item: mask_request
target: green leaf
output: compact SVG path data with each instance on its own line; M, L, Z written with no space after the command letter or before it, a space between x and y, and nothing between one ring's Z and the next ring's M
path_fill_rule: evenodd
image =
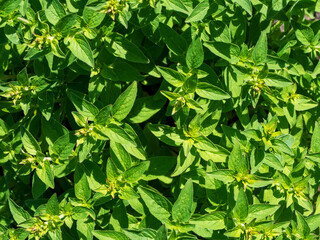
M107 40L108 44L107 46L107 50L112 54L117 57L119 57L131 62L140 63L149 63L149 60L139 48L133 43L128 40L123 36L119 34L113 34L110 39L109 37Z
M46 121L45 118L42 118L41 121L41 129L44 135L45 139L49 146L52 146L57 139L62 136L68 133L68 129L64 126L58 121L54 118L51 117L49 121Z
M94 146L95 145L95 141L92 136L88 136L86 137L85 137L84 141L78 148L78 154L79 162L81 162L86 159L91 150Z
M88 27L92 28L96 28L97 27L101 24L104 19L106 15L104 13L96 11L97 10L92 7L85 7L83 13L83 18L86 23Z
M55 195L54 193L48 201L46 205L46 213L52 216L55 215L59 215L59 203L57 197L56 193Z
M230 97L230 95L220 88L208 83L204 82L198 82L196 90L196 93L201 97L212 100L222 100L229 99Z
M7 15L12 13L12 12L18 8L22 1L23 0L12 0L6 1L8 0L4 0L0 1L0 8L2 12L7 14Z
M93 234L97 239L102 240L129 240L129 239L124 233L110 230L93 230Z
M265 158L264 156L263 162L267 165L277 170L283 170L284 167L283 166L281 162L274 154L270 153L265 153Z
M228 162L228 168L231 170L241 173L245 174L248 173L249 168L247 158L246 160L246 156L244 156L239 141L235 141L233 149L230 154Z
M267 42L267 36L265 32L262 32L260 35L260 36L256 45L253 50L252 57L253 60L255 64L259 64L264 62L267 56L268 45ZM249 2L245 0L238 0L237 0L238 4L240 1L243 2Z
M153 240L155 239L156 230L149 228L144 228L142 229L137 230L125 229L124 231L127 236L132 240L133 239Z
M93 53L89 44L84 36L80 33L77 33L73 36L68 38L68 44L69 42L68 48L71 50L72 54L82 61L87 64L91 67L93 68L94 66L94 58Z
M38 150L39 153L40 151L41 153L41 149L39 144L38 143L28 130L23 126L20 127L21 137L22 143L27 152L32 155L36 155Z
M79 113L84 117L89 118L89 120L93 120L94 118L99 112L98 108L94 105L85 99L85 95L79 92L70 89L69 88L67 92L71 101Z
M40 197L48 188L48 186L40 180L40 179L37 174L33 174L32 183L32 195L34 199L36 199Z
M255 204L250 206L249 207L249 212L248 216L247 221L252 221L250 220L256 219L256 221L264 220L267 216L271 216L272 215L278 210L280 206L278 205L260 204Z
M125 123L124 126L124 128L127 134L134 140L137 145L137 147L130 146L126 145L125 148L130 154L137 158L142 160L146 160L146 153L138 136L134 130L130 125Z
M203 0L205 1L202 1L197 5L186 19L185 22L189 23L190 22L194 22L203 20L207 14L209 10L210 6L209 1Z
M181 36L174 30L168 26L162 23L159 24L159 29L161 37L164 42L167 46L169 50L170 50L175 54L179 56L179 55L183 55L186 52L187 48L187 44L185 39Z
M19 224L31 218L30 214L21 207L16 204L12 199L8 199L10 211L12 215L14 220L15 220L17 224Z
M118 200L113 206L111 218L110 217L109 223L115 231L120 231L125 228L128 228L128 216L126 210L126 208L122 201L123 200Z
M220 170L216 170L211 172L207 172L205 177L211 181L213 181L210 179L214 179L222 181L225 183L230 183L234 181L235 179L236 178L232 175L235 175L235 171L231 170L221 169Z
M169 221L169 219L172 206L170 202L156 190L149 187L148 188L140 186L139 185L138 190L144 202L152 215L160 221L164 223L170 222Z
M117 166L120 170L124 171L130 168L132 163L130 155L123 146L119 143L113 142L115 141L110 141L110 155L113 160Z
M312 215L307 218L306 221L310 229L310 232L312 232L318 228L319 228L320 224L320 214L314 214L316 215Z
M142 178L145 180L153 180L161 177L162 176L167 177L165 176L177 163L177 157L173 156L158 156L154 157L151 157L147 159L150 161L150 165L148 169L145 173L145 177Z
M205 43L204 41L204 46L208 48L212 53L225 60L232 64L236 64L239 60L240 49L237 45L229 43L221 42L212 42L206 41Z
M116 165L115 164L112 159L109 158L107 161L107 169L106 167L107 179L109 181L113 181L117 180L118 176L120 175Z
M1 137L5 136L8 132L8 128L9 129L5 121L3 121L0 117L0 137Z
M165 0L165 2L169 7L175 11L182 12L180 13L188 14L189 12L187 8L182 0Z
M146 121L156 114L157 113L162 109L166 102L167 101L163 98L159 98L155 96L149 96L145 97L137 98L132 109L129 115L128 114L128 119L130 123L141 123Z
M185 94L192 93L194 93L197 87L198 78L196 74L195 74L191 75L191 76L187 78L182 87L183 90Z
M120 121L126 118L126 117L130 112L134 104L136 98L137 92L137 83L135 82L133 82L117 99L112 108L112 113L113 117Z
M248 215L249 211L248 200L243 188L242 187L239 191L238 196L236 203L236 204L233 210L234 214L234 215L240 222L244 222Z
M318 102L315 101L310 98L304 96L299 94L296 94L296 96L292 101L294 105L296 111L305 111L314 108L318 106Z
M57 154L58 158L62 160L67 159L70 155L76 144L77 138L74 134L73 132L67 134L62 136L55 141L52 147L52 151L56 154Z
M213 230L225 229L225 220L226 214L223 212L211 212L213 213L205 214L195 217L189 220L189 223L194 224L199 227L208 229Z
M181 191L178 197L172 208L172 215L173 219L182 223L186 222L190 219L192 214L193 198L193 186L192 181L193 180L189 179Z
M198 149L206 151L209 151L215 153L219 153L223 148L218 145L214 144L211 140L204 136L200 136L198 137L193 137L194 142L195 140L194 146Z
M54 95L52 92L48 92L46 91L38 95L38 100L39 108L42 114L48 122L50 120L54 105Z
M80 165L77 165L77 166L74 173L74 186L75 196L79 199L84 201L88 201L91 196L91 192L90 189L86 176L83 170Z
M38 167L36 171L36 173L41 181L47 185L49 187L53 189L54 189L55 186L54 181L54 173L53 169L48 160L45 160L41 163L43 164L38 165Z
M139 72L137 68L133 67L132 65L125 61L121 59L117 59L110 65L106 66L102 68L101 73L102 76L107 79L116 82L127 82L142 81L144 78Z
M174 177L180 175L196 161L197 155L195 148L193 146L186 156L184 153L184 151L181 147L179 154L177 158L177 163L175 168L172 174L171 173L171 177Z
M301 214L302 213L300 213L296 211L297 223L297 228L300 235L301 236L305 238L308 236L309 236L310 232L310 228L307 222Z
M56 39L52 39L52 41L50 43L51 52L56 56L60 58L65 58L65 54L64 53L61 49L59 45L59 41Z
M157 69L161 74L162 76L167 82L176 87L181 87L183 84L186 78L184 74L181 73L170 68L162 67L163 66L158 66Z
M167 240L167 229L165 225L162 225L157 231L156 235L154 239L157 240Z
M307 27L309 26L304 26L300 24L297 26L295 26L297 24L293 24L295 25L293 26L298 28L296 29L295 33L296 37L303 45L309 46L311 44L314 37L314 33L312 29L313 28Z
M102 108L99 112L95 117L94 119L94 123L98 125L102 125L102 126L106 125L108 120L110 117L112 109L112 105L110 105L112 104L108 105Z
M69 14L59 19L59 20L55 25L54 27L56 31L60 33L62 37L67 37L75 23L77 16L76 14Z
M277 87L281 88L289 86L293 84L290 80L280 75L273 73L269 73L265 79L265 82L267 86L273 87Z
M87 160L86 160L82 162L81 167L84 172L85 172L89 186L91 190L95 190L97 189L102 185L106 183L106 177L102 170L100 166L98 166L95 162Z
M272 147L280 152L286 153L287 154L293 156L294 154L292 150L287 144L288 143L286 143L280 139L274 139L270 142L272 143Z
M187 51L186 57L186 61L189 68L189 69L193 69L197 68L201 66L204 60L204 54L201 41L200 38L196 37L198 38L193 39Z
M320 163L320 153L312 153L314 154L309 154L305 157L315 162Z
M320 152L320 125L317 120L316 122L315 120L315 126L311 140L311 143L310 150L312 153L316 153Z
M56 0L50 0L52 1L47 1L47 3L45 11L46 17L49 22L54 25L64 16L65 16L65 11L60 1Z
M77 232L80 237L80 239L93 239L93 231L95 227L95 222L92 218L86 219L88 218L82 218L77 221Z
M105 131L104 133L113 141L121 144L124 146L132 147L136 147L137 145L133 139L128 135L128 133L120 127L114 124L110 124L103 130Z
M148 127L153 134L162 141L171 146L178 146L182 144L184 140L184 138L175 128L164 125L158 124L149 124Z
M250 0L232 0L239 5L247 12L251 15L252 15L252 6Z
M144 161L139 164L130 168L123 173L123 177L128 183L132 183L136 182L141 178L145 171L149 168L150 162L148 161Z
M6 24L4 28L4 31L5 35L12 43L17 45L20 44L20 40L16 29L8 24Z

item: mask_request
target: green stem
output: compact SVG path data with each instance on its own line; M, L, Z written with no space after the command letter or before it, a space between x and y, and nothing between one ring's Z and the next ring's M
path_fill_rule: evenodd
M32 25L32 23L28 20L24 18L20 17L16 18L21 22L27 24L28 25Z

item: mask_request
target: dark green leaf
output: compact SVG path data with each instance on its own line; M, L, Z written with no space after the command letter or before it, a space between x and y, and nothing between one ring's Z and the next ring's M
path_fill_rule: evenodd
M110 39L107 40L108 42L107 50L112 54L117 57L119 57L127 60L128 61L138 63L149 63L149 60L144 54L135 44L131 42L121 35L119 34L113 34Z

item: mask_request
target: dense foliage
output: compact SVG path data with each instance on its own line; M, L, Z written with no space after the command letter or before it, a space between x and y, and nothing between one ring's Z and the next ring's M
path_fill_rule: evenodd
M320 98L320 23L316 17L320 11L320 0L31 0L0 0L0 239L73 239L154 240L229 239L319 239L320 213L320 131L318 102Z

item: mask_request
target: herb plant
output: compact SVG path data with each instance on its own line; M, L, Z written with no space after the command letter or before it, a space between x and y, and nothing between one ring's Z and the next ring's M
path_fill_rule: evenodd
M320 0L58 0L0 0L0 239L51 239L150 240L235 239L252 240L319 239L320 213L320 109L318 103L320 96L320 39Z

